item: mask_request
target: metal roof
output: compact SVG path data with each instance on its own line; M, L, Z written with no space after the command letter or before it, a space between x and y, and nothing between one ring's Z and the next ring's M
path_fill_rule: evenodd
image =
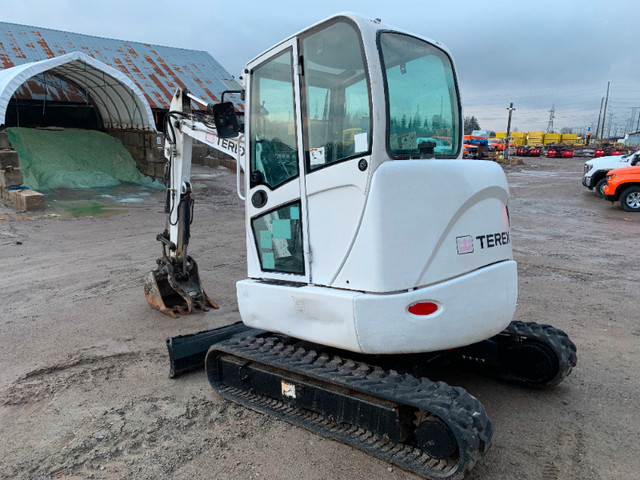
M0 124L4 123L6 110L10 100L19 86L34 76L47 72L65 79L85 92L93 105L98 109L107 128L128 128L150 130L155 130L155 124L151 110L141 91L129 77L120 71L104 63L81 52L74 52L44 60L31 62L0 70Z
M218 102L224 90L240 89L240 85L231 76L210 54L206 52L104 38L37 27L0 22L0 70L31 62L52 58L76 51L81 52L123 72L139 87L151 107L155 109L168 109L173 93L177 87L186 88L196 96L212 102ZM229 97L240 111L244 110L243 103L234 95Z

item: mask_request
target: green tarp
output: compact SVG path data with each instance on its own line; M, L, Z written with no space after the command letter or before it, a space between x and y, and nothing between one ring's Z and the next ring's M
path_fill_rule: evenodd
M7 131L11 144L18 154L25 185L34 190L43 191L60 188L87 188L116 186L122 182L135 184L148 185L152 183L152 179L140 173L133 158L118 139L97 131L73 129L61 130L43 130L24 128L8 128Z

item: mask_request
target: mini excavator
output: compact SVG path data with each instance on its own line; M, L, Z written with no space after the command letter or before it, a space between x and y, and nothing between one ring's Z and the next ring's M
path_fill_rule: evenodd
M353 14L339 14L291 36L248 63L243 74L245 123L240 125L233 101L224 102L225 91L219 104L209 104L178 88L165 121L167 229L157 237L164 249L157 268L145 278L145 296L152 306L173 317L217 306L202 289L196 263L187 253L193 209L190 179L191 149L193 138L236 157L239 196L244 199L248 278L237 283L237 297L242 323L168 340L173 375L204 362L210 384L222 397L346 443L429 479L459 479L469 472L491 445L492 425L481 403L466 391L426 377L435 366L452 365L532 388L549 388L561 382L576 364L576 347L564 332L548 325L513 321L517 294L517 270L511 247L508 187L503 169L494 162L462 159L462 110L454 65L449 51L441 44ZM435 138L447 138L446 146L435 149ZM192 101L207 109L192 110Z

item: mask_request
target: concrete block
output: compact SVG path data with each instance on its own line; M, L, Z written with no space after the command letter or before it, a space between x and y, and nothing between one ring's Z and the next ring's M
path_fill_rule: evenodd
M125 147L129 152L133 159L137 161L140 157L140 149L136 146L126 145Z
M234 159L223 159L225 160L220 160L221 167L222 166L223 166L231 170L235 171L237 167L236 166L236 160Z
M148 149L146 150L145 151L145 159L147 162L154 163L159 163L163 165L167 162L166 158L163 156L162 152L155 149Z
M220 164L218 159L211 157L197 157L199 158L194 158L194 163L201 165L203 165L214 168L219 166Z
M162 134L152 133L144 134L144 144L145 148L162 148L164 144L164 137Z
M124 132L123 135L122 143L126 146L136 146L135 141L136 143L136 138L135 138L133 133L129 132Z
M20 168L8 167L5 169L0 171L0 187L4 188L11 186L18 186L23 184L23 176Z
M199 143L194 143L193 145L192 152L192 156L195 157L207 157L209 154L209 147L206 145Z
M8 167L19 167L19 161L18 152L11 150L0 150L0 169L4 169Z
M121 141L122 141L123 136L121 131L117 130L109 130L105 133L107 133L111 136Z
M156 179L163 179L165 174L165 164L155 163L154 166L154 171L153 178Z
M45 198L43 194L32 190L8 190L8 199L13 204L13 208L17 211L31 211L40 210L45 208Z
M12 149L12 147L9 141L7 132L2 131L4 132L0 132L0 149Z
M155 170L154 165L146 162L138 162L137 165L138 170L144 175L151 177L153 177L155 172Z

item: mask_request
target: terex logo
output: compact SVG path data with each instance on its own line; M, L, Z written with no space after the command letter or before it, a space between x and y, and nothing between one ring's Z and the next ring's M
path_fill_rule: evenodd
M510 243L510 238L508 230L507 232L502 232L484 235L480 235L475 237L476 239L480 241L480 245L481 249L492 248L498 246L506 245Z

